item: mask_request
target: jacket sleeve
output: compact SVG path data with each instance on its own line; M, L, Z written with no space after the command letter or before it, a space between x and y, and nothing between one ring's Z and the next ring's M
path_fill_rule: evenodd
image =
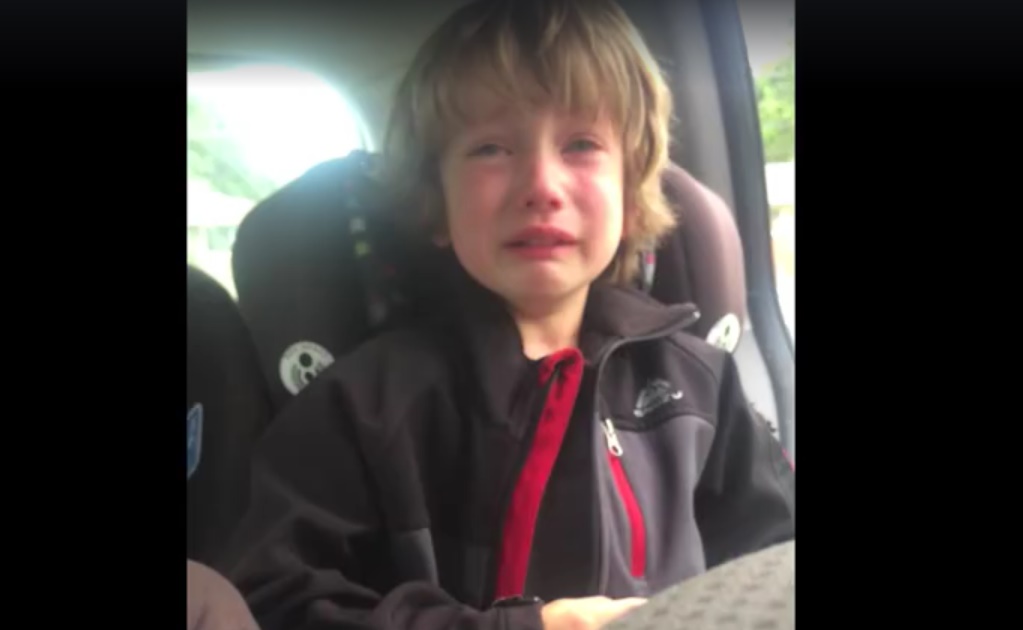
M340 628L385 628L418 630L508 628L542 628L538 606L478 611L462 604L431 582L391 583L391 549L383 533L372 481L354 426L353 412L340 383L328 380L326 373L302 392L271 425L254 454L251 504L248 513L236 531L225 571L244 596L262 630L302 630Z
M795 473L784 452L765 421L754 413L743 392L734 359L728 354L720 383L718 414L715 435L695 496L695 512L703 541L708 568L795 537Z

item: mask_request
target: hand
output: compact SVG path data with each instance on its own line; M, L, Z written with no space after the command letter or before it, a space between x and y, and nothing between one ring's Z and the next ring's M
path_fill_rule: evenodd
M556 600L543 606L541 612L544 630L596 630L634 609L646 603L647 599L637 598L612 599L602 596L594 597Z

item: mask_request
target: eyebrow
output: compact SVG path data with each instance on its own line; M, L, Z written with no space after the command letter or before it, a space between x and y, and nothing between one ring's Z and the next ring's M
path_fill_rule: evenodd
M503 122L509 119L515 112L515 108L505 103L497 103L487 107L473 108L470 107L471 113L464 118L463 123L466 126L481 126Z

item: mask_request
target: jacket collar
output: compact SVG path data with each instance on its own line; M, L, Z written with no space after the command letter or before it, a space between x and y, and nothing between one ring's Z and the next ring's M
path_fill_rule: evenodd
M581 330L581 346L588 361L595 362L604 355L613 343L658 338L686 328L698 319L699 314L693 303L666 305L635 289L621 287L598 281L591 286Z
M591 342L599 342L595 347L582 349L589 360L600 352L585 352L589 350L598 351L603 344L620 340L631 340L668 334L677 328L686 328L700 315L692 303L666 305L635 289L616 286L599 280L590 287L583 319L581 333L589 337ZM462 268L451 250L442 250L418 275L421 281L428 276L430 285L423 294L428 304L438 308L426 307L436 315L451 320L457 320L462 329L483 337L480 341L497 342L493 335L501 336L503 345L513 344L521 355L521 340L513 319L500 298L470 277Z
M528 414L535 397L531 393L539 390L537 364L523 355L521 337L513 319L500 297L479 284L464 271L449 249L418 271L429 275L428 292L419 294L426 306L427 320L443 331L446 349L453 353L452 358L465 370L458 370L480 386L478 393L490 417L499 422ZM689 304L667 306L638 291L598 282L590 287L580 333L580 349L588 364L594 364L620 342L664 336L685 328L698 317L695 307Z

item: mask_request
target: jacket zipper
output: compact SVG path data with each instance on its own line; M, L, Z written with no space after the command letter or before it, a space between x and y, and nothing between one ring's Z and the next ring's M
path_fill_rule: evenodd
M625 508L630 528L630 570L632 577L641 578L645 575L646 567L646 530L643 515L624 469L622 462L623 450L611 419L607 417L602 424L608 447L608 459L619 496Z
M616 350L625 345L659 339L689 327L700 319L701 315L694 305L690 305L690 312L685 316L663 328L638 337L618 339L603 350L598 356L593 393L593 409L599 409L599 395L603 371L609 358ZM635 503L635 497L632 492L620 461L621 447L614 432L613 424L609 420L602 425L608 438L608 456L615 481L624 502L624 486ZM598 592L605 592L608 585L609 566L608 541L599 547L600 553L598 560L598 577L596 587ZM645 529L630 527L632 532L641 532L644 547L645 547ZM645 549L643 548L641 567L645 573ZM642 517L636 504L636 512L642 524ZM617 446L613 451L611 435ZM631 559L635 560L637 556L634 552ZM636 540L633 536L633 548ZM615 449L620 454L615 456Z

